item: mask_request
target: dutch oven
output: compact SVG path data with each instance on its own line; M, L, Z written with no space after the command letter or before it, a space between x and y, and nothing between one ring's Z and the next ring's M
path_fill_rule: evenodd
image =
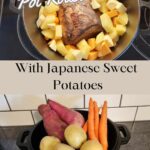
M39 150L39 148L40 142L43 137L47 135L43 125L43 121L41 121L30 130L28 130L28 129L22 132L18 137L17 141L17 145L20 149L21 150ZM119 150L121 145L127 144L129 142L130 138L130 133L126 126L125 126L121 124L117 124L108 119L108 142L109 146L108 150ZM87 111L78 111L85 117L83 118L87 119L88 113Z
M18 11L17 7L15 5L16 0L10 0L10 7L13 11L18 13L21 14L25 30L27 34L27 36L30 41L32 45L37 51L40 54L46 59L53 60L63 60L64 58L59 54L49 49L47 42L44 39L40 31L37 27L36 25L36 21L38 17L39 8L35 7L34 8L30 8L29 9L28 4L23 7L22 11ZM127 33L122 37L120 39L116 47L114 48L112 53L100 59L107 60L111 60L116 59L127 50L130 45L136 36L137 32L139 28L140 17L141 11L140 11L142 6L150 8L150 3L144 0L119 0L122 1L124 3L128 10L129 20L129 24L127 28ZM150 30L147 30L142 32L149 33L150 35Z

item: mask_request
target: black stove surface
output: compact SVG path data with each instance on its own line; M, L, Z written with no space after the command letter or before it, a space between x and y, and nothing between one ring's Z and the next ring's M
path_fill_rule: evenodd
M44 58L36 52L32 46L29 40L27 39L26 34L23 27L22 22L21 16L19 16L11 11L8 6L9 6L9 0L4 0L4 5L3 10L1 23L0 30L0 60L34 60L39 59L43 60ZM123 53L118 59L119 60L144 60L149 59L150 53L150 43L150 35L143 36L141 32L137 33L137 37L133 43L128 49L128 50ZM141 22L140 26L144 31L147 27L150 28L150 14L148 9L146 13L147 16L145 16L148 21L144 22L146 18L142 17ZM33 49L32 53L28 50L32 48ZM19 34L20 31L23 34ZM146 52L149 55L145 54L145 53Z

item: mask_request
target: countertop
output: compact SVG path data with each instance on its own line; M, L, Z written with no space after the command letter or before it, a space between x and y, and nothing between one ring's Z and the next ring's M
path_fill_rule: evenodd
M150 150L150 121L146 122L137 122L133 124L132 122L121 123L124 124L125 124L131 132L131 137L130 141L127 145L121 146L120 150ZM1 127L0 130L0 150L19 150L17 146L16 145L16 139L19 133L23 130L30 127Z

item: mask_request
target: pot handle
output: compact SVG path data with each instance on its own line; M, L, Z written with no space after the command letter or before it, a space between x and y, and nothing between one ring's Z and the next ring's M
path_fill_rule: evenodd
M28 150L28 146L27 142L26 142L28 137L30 133L30 132L29 128L28 130L24 130L24 131L20 133L17 139L17 142L16 143L18 147L22 150Z
M117 125L120 133L121 141L121 145L127 144L129 141L131 137L131 135L128 129L125 125L119 124Z
M149 8L150 10L150 1L148 1L140 0L140 6L143 7L143 6Z
M150 9L150 1L148 1L140 0L140 5L141 7L145 7ZM140 32L144 35L149 35L150 37L150 25L149 28L144 30L141 29ZM142 16L141 15L141 17L142 17Z
M19 10L16 5L17 1L16 3L17 0L10 0L9 6L10 10L12 10L14 13L21 14L22 10L21 9Z

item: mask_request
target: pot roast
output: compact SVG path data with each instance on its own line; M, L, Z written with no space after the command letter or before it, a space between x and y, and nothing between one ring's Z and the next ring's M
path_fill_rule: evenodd
M68 4L63 3L60 7L59 14L60 24L62 25L63 33L63 40L65 44L72 44L74 45L83 39L87 39L99 33L102 29L101 25L100 20L97 14L92 8L90 4L90 0L82 0L84 1L79 1L75 3L66 3Z

